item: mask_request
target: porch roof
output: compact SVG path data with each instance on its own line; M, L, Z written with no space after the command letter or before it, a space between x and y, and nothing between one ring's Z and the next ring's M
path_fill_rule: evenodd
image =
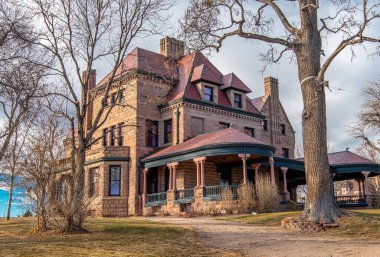
M273 155L276 149L273 146L267 145L260 141L234 128L229 128L217 131L200 135L182 143L161 149L141 160L145 168L160 166L172 162L184 161L203 156L211 156L235 154L241 154L245 153L250 154L255 154L269 157Z

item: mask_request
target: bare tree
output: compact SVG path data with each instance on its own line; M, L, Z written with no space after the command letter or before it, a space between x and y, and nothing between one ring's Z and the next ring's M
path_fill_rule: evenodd
M30 206L33 210L37 217L37 222L36 231L44 231L50 228L52 224L59 227L60 223L56 222L53 215L54 207L57 203L56 198L56 193L54 190L55 178L60 168L60 161L64 153L64 147L63 143L67 128L65 125L65 120L58 116L58 117L45 112L42 112L36 120L35 125L30 130L27 136L22 156L23 160L20 168L23 175L23 179L28 190Z
M163 14L172 4L170 0L107 0L97 1L75 0L33 0L33 10L38 22L42 23L40 33L41 37L38 46L47 51L54 58L54 65L47 67L53 73L52 80L67 90L68 96L62 95L68 102L68 109L74 111L67 113L61 113L69 119L72 132L71 147L71 164L72 172L71 177L72 183L70 207L65 209L66 231L83 230L83 221L87 214L79 209L83 206L84 192L84 177L85 153L87 148L94 143L92 139L94 132L104 124L111 111L118 101L100 107L98 112L92 114L92 124L86 124L86 120L89 113L89 108L94 98L101 98L104 102L108 99L110 90L115 84L115 77L124 72L123 61L135 38L158 32L162 30L166 18ZM110 64L111 70L104 84L93 92L89 74L98 65L104 65L105 61ZM87 75L82 77L82 70ZM130 108L126 102L126 108Z
M371 83L363 92L363 102L361 110L357 115L357 120L355 125L351 127L351 133L353 137L362 140L362 146L357 150L366 156L375 161L379 161L380 151L380 140L379 136L380 128L380 81Z
M0 116L3 121L0 127L0 162L1 162L14 134L22 123L33 113L32 109L37 103L39 98L45 95L44 90L46 86L43 84L44 70L36 63L45 61L43 57L43 52L38 52L31 42L35 42L36 36L30 22L30 12L23 8L18 1L5 1L1 0L0 3Z
M307 201L302 217L310 221L326 223L334 221L340 214L339 210L334 201L333 184L329 169L327 154L325 89L328 85L325 80L325 74L333 61L343 50L349 47L366 42L379 44L379 35L371 35L370 29L380 18L378 1L369 1L365 0L354 2L346 0L332 0L331 4L336 8L335 14L320 18L321 11L318 0L283 1L265 0L250 1L238 0L192 0L183 20L182 25L185 37L190 44L189 48L202 49L210 48L219 50L226 39L236 36L249 40L255 40L267 43L270 48L268 52L262 55L265 62L277 63L286 52L290 52L294 55L297 65L304 106L302 117L303 138L305 153L305 165L307 180ZM327 57L322 47L322 38L329 39L333 33L344 38ZM283 11L288 9L299 9L294 22L292 17Z

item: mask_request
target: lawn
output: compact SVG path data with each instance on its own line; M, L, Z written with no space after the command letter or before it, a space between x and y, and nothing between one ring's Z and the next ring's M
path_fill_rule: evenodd
M4 219L0 219L0 255L4 256L110 256L209 256L213 255L222 256L241 256L237 253L233 253L218 249L214 249L202 244L193 230L177 226L154 223L136 219L114 218L90 219L86 227L89 232L87 233L64 235L60 234L46 235L32 235L28 232L32 229L34 218L15 218L8 222Z
M361 238L380 239L380 209L364 209L362 210L357 210L343 211L345 215L338 220L339 227L336 229L332 229L323 233L328 235L345 237L356 238ZM255 215L234 216L218 218L220 220L242 222L255 225L274 226L280 226L281 220L287 217L297 217L302 213L298 211L296 212L288 212L266 213Z

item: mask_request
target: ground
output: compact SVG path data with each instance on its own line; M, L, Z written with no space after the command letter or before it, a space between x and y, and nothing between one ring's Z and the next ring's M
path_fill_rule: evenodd
M192 218L154 217L148 219L157 222L165 222L193 228L197 231L203 242L207 243L211 247L215 247L223 249L241 251L244 256L289 256L294 257L303 256L308 257L313 256L353 256L370 257L379 256L380 246L380 210L373 211L362 211L343 218L340 222L341 226L339 229L315 234L305 234L301 232L290 232L285 230L278 226L281 219L285 217L299 215L299 212L267 214L229 217L223 220L208 217L198 218Z
M239 253L213 248L201 242L194 231L190 228L185 229L181 227L165 224L160 224L139 219L128 218L112 219L100 219L90 220L86 227L90 233L69 235L56 234L44 235L30 235L30 231L35 220L34 218L15 218L8 221L0 218L0 256L50 256L100 256L104 257L113 256L239 256Z
M283 217L297 216L300 212L293 212L238 216L182 218L176 217L155 217L90 219L86 226L88 233L68 235L56 234L42 235L31 235L30 231L35 220L34 218L15 218L10 221L0 218L0 256L150 256L289 256L293 257L302 256L361 256L379 256L380 248L380 210L361 210L350 213L339 221L340 227L332 231L313 234L306 234L299 232L291 232L283 229L278 225Z

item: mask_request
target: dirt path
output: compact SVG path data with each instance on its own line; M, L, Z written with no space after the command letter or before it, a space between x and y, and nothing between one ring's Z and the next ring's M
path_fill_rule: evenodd
M336 256L375 257L380 256L380 241L369 241L340 238L317 235L317 236L303 234L286 231L279 227L273 227L257 226L236 222L230 222L220 221L205 217L199 218L158 217L151 217L146 219L153 221L176 224L193 228L198 231L203 242L217 248L242 250L246 256L286 256L293 257Z

